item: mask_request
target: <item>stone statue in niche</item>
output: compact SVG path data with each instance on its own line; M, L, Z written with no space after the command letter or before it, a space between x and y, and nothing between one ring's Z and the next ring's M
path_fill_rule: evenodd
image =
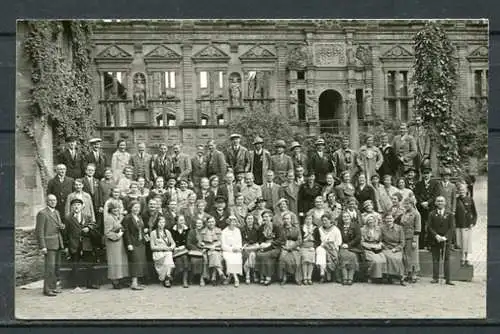
M356 56L355 54L357 64L361 66L366 65L371 65L372 61L372 52L370 47L359 46L356 51Z
M364 106L363 111L365 116L371 116L373 113L373 104L372 102L373 98L372 93L372 89L370 88L365 88L364 93Z
M349 120L351 115L354 110L354 105L356 101L356 97L354 88L351 85L348 89L347 93L347 97L345 101L346 112L347 120Z
M308 89L307 91L306 106L307 116L308 120L312 120L316 119L316 107L318 103L318 100L313 89Z
M355 54L352 43L350 42L348 42L346 46L347 64L348 65L356 65L356 59Z
M144 74L142 73L136 73L133 78L134 87L133 94L133 103L135 108L139 108L147 106L146 105L146 78Z
M241 76L237 73L232 73L230 76L230 102L231 106L241 106L242 102L241 80Z
M265 99L269 97L269 76L268 72L260 71L250 71L248 74L248 97L251 99Z
M291 89L289 92L289 99L290 107L289 111L290 115L290 118L295 118L298 116L297 113L297 104L298 100L297 96L297 92L295 89Z
M310 61L307 46L303 45L296 48L290 51L288 55L288 60L287 67L291 69L302 69L306 67Z

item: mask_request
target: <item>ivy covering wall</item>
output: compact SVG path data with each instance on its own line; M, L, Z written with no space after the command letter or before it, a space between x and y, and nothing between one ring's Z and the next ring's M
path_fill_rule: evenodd
M44 189L46 189L48 178L48 172L46 163L41 153L41 148L44 144L40 134L45 132L48 122L50 122L56 137L54 141L59 142L68 136L75 136L84 146L94 130L96 125L93 117L91 61L92 45L91 39L92 33L91 21L58 21L40 20L27 22L27 30L24 41L23 49L32 67L31 78L32 84L29 116L19 125L31 141L34 147L36 162L39 168Z

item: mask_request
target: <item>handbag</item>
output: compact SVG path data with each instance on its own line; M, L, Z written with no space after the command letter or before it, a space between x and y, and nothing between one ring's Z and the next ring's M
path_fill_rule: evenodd
M176 247L173 252L173 257L175 258L184 255L188 254L188 251L185 246L179 246L181 247Z
M189 252L188 250L188 255L192 257L202 257L203 255L202 251L196 250L190 250Z

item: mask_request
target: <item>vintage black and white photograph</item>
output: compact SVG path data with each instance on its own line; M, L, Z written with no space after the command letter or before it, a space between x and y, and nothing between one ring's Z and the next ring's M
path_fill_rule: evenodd
M15 305L17 319L143 320L148 319L377 319L486 318L487 210L488 21L480 18L457 20L337 20L333 19L245 20L21 20L17 21L15 259L16 278Z

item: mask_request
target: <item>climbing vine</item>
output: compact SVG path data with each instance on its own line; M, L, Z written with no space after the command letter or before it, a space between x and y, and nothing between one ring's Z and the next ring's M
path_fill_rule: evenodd
M29 21L23 47L32 68L31 74L32 88L30 92L31 98L29 115L21 125L23 131L30 139L34 145L36 162L41 173L42 185L46 188L48 180L48 168L41 154L42 136L49 121L53 127L55 136L54 141L58 143L63 138L70 136L76 137L81 143L85 144L95 128L95 122L93 117L91 61L92 43L92 28L91 23L84 21L56 21L41 20L37 21Z
M414 38L415 46L415 60L414 71L415 89L414 93L416 110L422 117L424 124L430 131L432 139L438 148L437 157L441 166L447 166L458 172L460 168L460 159L456 135L457 130L454 124L452 111L457 83L457 65L454 55L455 49L443 28L435 22L428 22L423 29L417 32Z

